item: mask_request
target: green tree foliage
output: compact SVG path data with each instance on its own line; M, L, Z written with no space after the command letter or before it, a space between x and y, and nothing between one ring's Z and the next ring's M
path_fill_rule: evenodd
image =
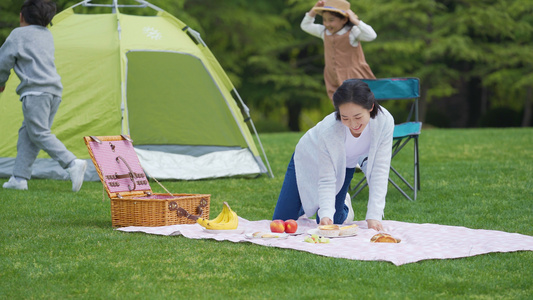
M486 38L483 45L486 54L474 70L474 74L482 78L484 86L488 88L495 96L491 104L500 107L508 107L519 110L523 109L524 113L522 121L522 127L532 124L532 116L533 60L533 47L530 43L533 39L533 2L520 0L510 2L500 1L492 8L500 18L494 21L495 25L493 32L486 32Z
M4 0L0 2L0 42L3 43L4 39L8 36L12 29L19 26L19 14L22 3L21 1L13 0Z
M185 11L195 16L202 36L220 61L243 96L257 111L261 112L260 118L280 118L280 111L286 112L288 125L291 130L298 131L300 114L304 107L317 107L320 99L325 95L320 70L313 70L311 65L306 63L310 55L316 55L317 51L308 45L298 25L303 15L302 11L296 12L290 9L290 4L283 0L269 1L252 1L240 0L226 1L197 0L185 2Z
M352 9L361 19L374 28L378 35L375 41L363 43L366 58L377 77L417 77L421 79L421 118L427 123L435 122L430 112L438 110L448 118L461 120L451 126L457 127L478 126L482 116L498 108L510 109L522 114L521 126L530 126L532 118L533 56L533 1L527 0L351 0ZM300 30L300 23L305 13L315 4L316 0L282 0L260 1L234 0L152 0L151 3L173 14L200 33L254 113L254 118L284 123L293 131L301 130L302 111L317 110L319 119L332 110L323 82L323 42ZM18 25L18 14L23 0L1 0L0 5L0 41L4 40L12 29ZM79 1L57 0L59 11ZM96 3L111 3L111 0L92 0ZM130 3L134 0L120 0L121 3Z
M366 47L367 58L378 77L411 76L420 77L422 84L422 117L423 121L427 106L439 98L456 96L462 93L461 98L466 104L463 111L455 111L456 114L468 114L469 120L462 125L467 126L476 125L476 119L490 107L506 106L526 111L522 125L531 124L531 108L532 64L533 50L530 43L533 32L533 3L529 1L489 0L471 0L455 1L451 0L433 1L424 0L402 1L357 1L368 9L367 15L378 34L378 39Z

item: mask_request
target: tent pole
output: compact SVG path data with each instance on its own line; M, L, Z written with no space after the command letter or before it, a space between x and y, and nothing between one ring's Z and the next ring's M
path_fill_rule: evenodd
M234 88L233 90L237 96L246 114L246 117L252 127L254 133L257 138L260 147L264 158L266 162L270 177L274 179L274 176L269 163L268 159L264 150L263 146L252 119L249 113L249 108L246 106L237 90Z

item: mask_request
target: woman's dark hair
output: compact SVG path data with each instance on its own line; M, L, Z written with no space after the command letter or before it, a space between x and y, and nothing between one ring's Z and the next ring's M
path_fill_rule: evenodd
M336 90L333 96L333 102L336 112L336 116L337 120L340 120L339 106L346 103L353 103L359 105L364 108L370 110L370 117L374 119L380 110L381 112L381 107L375 98L374 95L367 84L363 81L358 79L348 79Z
M48 0L26 0L22 6L21 11L22 16L25 22L31 25L39 25L44 27L48 26L51 22L56 13L56 5L54 1Z

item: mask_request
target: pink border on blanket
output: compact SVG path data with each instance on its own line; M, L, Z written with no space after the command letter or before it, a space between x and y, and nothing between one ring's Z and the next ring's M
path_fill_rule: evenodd
M361 226L358 235L353 237L331 239L329 244L311 244L303 241L307 234L290 236L286 239L252 239L246 238L245 234L260 231L269 231L270 220L250 221L239 217L239 228L242 233L223 233L215 234L205 231L199 224L177 225L158 227L128 227L116 229L125 232L143 232L151 234L168 235L180 235L193 239L206 239L225 240L235 242L249 242L260 245L298 250L329 257L368 261L386 261L399 265L431 259L449 259L466 257L495 252L533 251L533 236L492 230L472 229L464 227L433 224L418 224L395 221L383 221L385 231L401 239L401 243L396 244L380 243L370 243L370 238L378 232L372 229L367 229L365 221L353 222ZM317 228L315 220L304 218L298 220L299 226L298 232L306 233L310 229Z

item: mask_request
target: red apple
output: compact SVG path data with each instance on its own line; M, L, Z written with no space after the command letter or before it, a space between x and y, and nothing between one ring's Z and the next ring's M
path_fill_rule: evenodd
M298 227L298 223L294 220L292 219L288 219L290 220L285 221L285 232L288 233L294 233L296 232Z
M270 224L271 233L272 232L279 233L283 233L285 230L285 222L282 220L273 220Z

